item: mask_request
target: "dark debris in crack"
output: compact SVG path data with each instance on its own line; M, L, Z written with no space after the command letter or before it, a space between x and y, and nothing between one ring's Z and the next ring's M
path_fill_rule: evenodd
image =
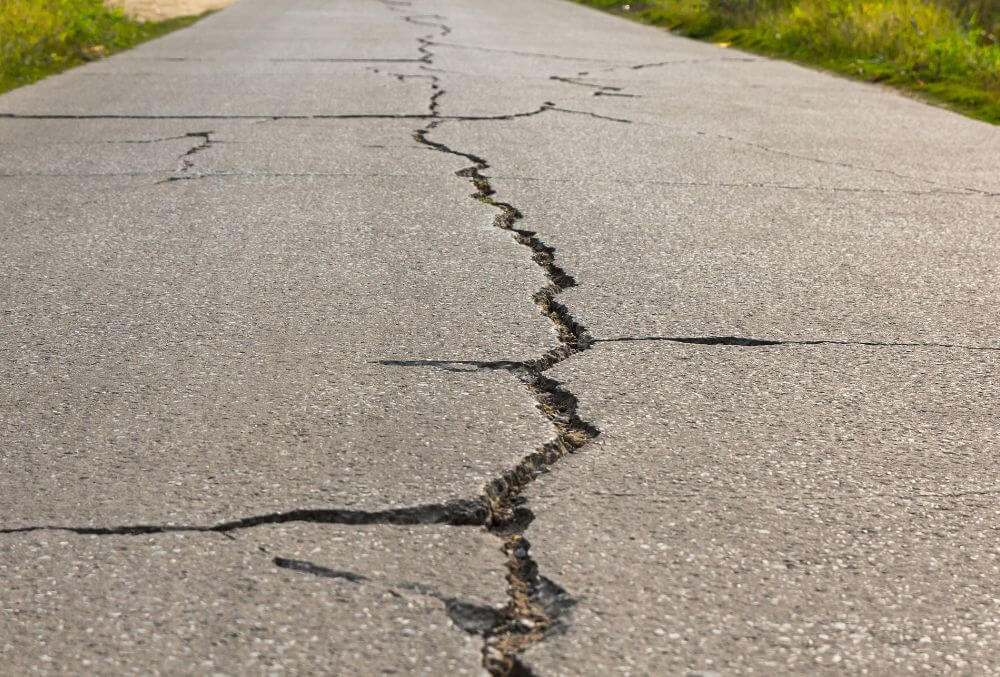
M518 657L523 651L560 627L559 617L574 603L570 595L555 583L540 575L524 532L534 517L522 494L528 485L565 455L577 451L600 433L597 428L579 417L577 398L544 372L567 358L588 349L593 343L587 331L555 297L578 282L557 263L556 250L532 230L519 226L524 216L514 205L498 200L485 172L490 166L486 159L469 151L455 149L430 137L445 121L437 113L436 102L441 93L436 77L431 88L431 109L436 118L412 134L416 142L430 150L463 159L472 164L455 172L475 189L469 197L497 209L492 226L510 234L516 243L524 247L543 274L546 282L531 296L540 313L550 321L559 343L531 361L469 361L384 360L381 364L405 367L432 367L455 371L499 370L509 372L522 382L541 413L553 425L554 437L524 457L516 466L485 485L482 498L489 512L485 527L501 540L507 568L508 602L486 629L479 630L484 639L484 666L495 677L531 674ZM435 15L408 18L409 22L433 28L441 38L449 32L441 17ZM584 111L562 109L547 100L538 111L554 110L620 122L630 122ZM434 32L418 39L421 51L433 63Z
M539 411L552 424L554 437L523 457L517 465L488 483L478 498L376 511L345 509L301 509L250 516L207 526L138 524L107 527L34 526L0 529L0 533L21 533L42 530L64 530L83 535L124 536L177 532L209 532L222 534L263 525L296 522L354 525L438 525L483 527L499 539L507 571L507 602L500 610L467 603L417 583L398 584L399 589L439 598L455 625L484 639L483 664L493 676L531 675L518 656L527 648L562 628L562 616L576 603L568 592L540 573L524 531L534 518L523 494L528 485L566 455L578 451L601 433L595 426L579 417L577 397L544 373L561 362L590 348L594 343L586 329L556 297L578 283L557 261L556 251L535 231L521 226L523 214L511 204L497 200L486 171L490 163L473 153L456 150L428 137L445 121L511 120L551 112L589 116L596 119L624 123L631 121L586 111L562 108L550 101L528 112L486 116L442 116L439 103L445 92L437 75L388 73L401 81L411 78L427 79L431 90L426 114L258 115L42 115L1 114L3 118L36 119L246 119L262 122L290 119L421 119L429 122L413 133L417 143L428 149L462 158L472 165L455 172L475 189L471 197L498 210L492 225L509 233L516 243L525 248L546 279L544 284L531 296L539 311L552 325L558 343L532 360L491 362L399 360L381 362L388 366L442 368L457 371L493 369L509 372L522 383ZM407 22L434 30L418 39L419 59L357 60L368 62L415 63L430 74L435 49L451 30L438 15L404 16ZM273 557L274 566L305 574L361 584L371 579L360 574L326 567L303 560ZM196 165L191 157L212 145L211 131L185 134L200 141L182 156L178 174L169 180L201 178L190 170ZM378 0L394 13L410 6L402 0ZM600 60L541 55L533 56L593 62ZM598 91L617 95L619 88L596 86Z
M455 371L491 369L511 372L522 382L535 401L537 409L553 424L555 437L523 458L519 464L485 486L484 497L489 509L487 528L501 539L507 563L508 601L499 624L484 636L484 666L494 675L527 674L518 657L526 648L540 641L558 626L558 616L572 605L570 596L553 582L539 575L537 564L530 554L530 544L523 534L533 517L522 495L528 485L565 455L577 451L600 433L596 427L580 418L576 397L543 373L560 362L591 347L592 341L587 331L556 298L562 292L577 285L576 280L556 262L556 251L534 231L518 226L524 217L515 206L498 200L485 172L491 166L485 159L473 153L454 149L429 137L442 121L434 121L413 134L417 142L435 151L465 159L473 165L457 171L456 175L469 181L474 190L470 197L498 210L493 222L494 227L510 233L516 243L526 248L547 281L532 297L541 314L551 322L559 343L533 360L521 362L509 361L490 362L397 360L383 363L411 367L433 366Z

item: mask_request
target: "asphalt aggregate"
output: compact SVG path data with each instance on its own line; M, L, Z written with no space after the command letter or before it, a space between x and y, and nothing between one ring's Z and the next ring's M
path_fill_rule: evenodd
M446 674L491 675L1000 674L1000 268L1000 131L871 84L672 35L560 0L242 0L184 30L0 96L0 656L5 674Z

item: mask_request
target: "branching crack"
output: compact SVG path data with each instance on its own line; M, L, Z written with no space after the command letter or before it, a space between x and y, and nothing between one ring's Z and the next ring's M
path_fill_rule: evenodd
M180 168L180 172L186 172L194 166L193 156L202 151L211 147L212 143L211 136L213 132L211 130L203 132L193 132L185 134L186 137L196 138L200 138L201 142L189 149L181 158L182 164Z
M202 175L190 173L189 172L194 166L193 156L202 151L212 146L213 142L211 138L212 130L202 132L190 132L179 138L197 138L202 140L180 156L180 165L176 174L156 183L158 184L175 182L176 181L198 179L203 178Z
M500 610L470 604L448 597L425 585L407 582L396 587L439 599L456 625L483 638L483 664L493 676L531 675L518 655L561 627L561 617L576 602L563 588L542 575L524 533L534 517L523 494L528 485L566 455L578 451L600 434L599 429L579 416L577 397L545 373L559 363L590 348L594 343L587 330L556 297L578 284L572 275L557 263L556 250L532 230L520 226L524 215L512 204L498 200L485 172L490 163L473 153L452 149L428 136L445 121L511 120L554 111L622 123L631 121L557 106L550 101L529 112L484 116L442 116L439 102L445 92L437 75L389 74L400 79L419 77L429 80L431 91L426 114L265 115L41 115L0 114L0 118L43 119L249 119L259 121L294 119L428 119L428 124L412 133L418 144L430 150L462 158L472 164L455 173L474 187L471 197L498 210L492 225L509 233L516 243L525 248L546 279L544 285L531 295L541 314L551 322L558 343L531 360L479 362L467 361L386 360L382 364L405 367L437 367L453 371L496 370L509 372L523 384L540 412L553 426L554 436L523 457L515 466L486 484L477 498L374 511L346 509L299 509L245 517L208 526L139 524L107 527L32 526L0 529L0 533L19 533L43 530L64 530L83 535L135 535L177 532L214 532L222 534L263 525L296 522L354 525L437 525L483 527L500 539L506 565L507 604ZM420 58L406 61L432 72L435 42L452 31L437 14L405 16L407 22L435 30L417 39ZM277 557L271 559L277 567L324 578L340 579L359 584L371 579L360 574L328 568L311 562ZM180 172L169 180L196 178L192 156L212 146L212 131L185 134L201 140L181 157ZM525 53L530 56L600 63L614 63L596 59ZM409 6L405 0L378 0L393 12ZM599 92L618 94L618 88L597 86ZM455 48L476 48L450 44Z
M484 639L484 665L492 675L517 675L530 673L519 661L519 653L558 627L560 615L573 604L572 598L556 584L540 575L523 532L534 517L521 496L527 485L565 455L578 450L599 434L597 428L579 417L576 397L543 372L591 345L590 335L555 297L577 284L573 277L556 262L556 250L542 240L536 232L518 226L524 215L513 205L497 200L485 171L491 166L484 158L470 152L454 149L429 137L445 121L437 108L443 92L437 75L427 77L431 84L430 107L432 120L412 134L417 143L433 151L461 158L472 164L456 172L475 188L472 198L498 210L492 225L511 234L516 242L530 251L531 258L543 273L547 281L531 298L553 327L559 343L535 359L521 362L504 360L487 362L465 361L384 360L381 364L406 367L436 367L452 371L499 370L509 372L521 381L555 431L555 437L524 457L517 465L485 485L481 499L488 512L484 527L501 539L507 567L508 603L488 625L475 629ZM418 39L420 53L433 65L435 37L443 37L451 31L439 15L406 16L407 22L432 28L436 31ZM589 112L558 108L553 102L544 102L537 113L553 110L620 122L630 122ZM428 65L422 65L424 72L437 72Z
M520 362L500 360L494 362L397 360L382 363L410 367L436 366L453 371L500 370L511 372L524 384L540 412L554 425L555 437L522 459L517 466L490 482L484 489L484 498L489 510L487 528L501 539L507 560L509 601L502 613L502 621L484 636L484 665L494 675L527 674L517 655L558 627L560 614L572 605L572 598L556 584L540 575L523 532L534 517L524 503L522 494L527 485L562 457L579 449L599 434L597 428L579 417L576 397L543 373L560 362L590 347L592 341L587 331L556 298L562 292L577 285L575 279L557 263L555 249L543 241L536 232L517 226L524 216L514 205L497 200L489 179L483 172L491 166L485 159L470 152L453 149L428 137L442 122L434 121L413 134L417 142L435 151L463 158L473 164L456 172L457 176L467 179L476 191L470 196L499 210L493 221L494 227L509 232L517 243L528 249L533 260L542 271L548 282L531 296L541 313L553 324L559 343L534 360Z

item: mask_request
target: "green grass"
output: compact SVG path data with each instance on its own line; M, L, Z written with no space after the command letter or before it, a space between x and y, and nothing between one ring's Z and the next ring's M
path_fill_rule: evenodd
M29 83L79 64L129 48L139 43L193 23L200 17L185 17L159 22L139 22L128 19L120 10L106 8L100 0L0 0L0 93Z
M989 0L651 0L626 4L617 0L575 0L580 3L669 28L686 35L817 66L870 81L887 83L918 94L976 118L1000 125L1000 2Z

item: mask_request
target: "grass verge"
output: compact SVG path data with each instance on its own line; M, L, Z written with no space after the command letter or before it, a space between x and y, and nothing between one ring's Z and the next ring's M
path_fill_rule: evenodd
M139 22L131 20L119 9L106 8L100 0L0 0L0 93L27 84L85 62L106 56L188 25L205 15L177 18L159 22Z
M622 2L618 0L574 0L579 3L667 28L688 36L816 66L872 82L882 82L923 96L972 117L1000 125L1000 5L994 0L647 0L643 2Z

